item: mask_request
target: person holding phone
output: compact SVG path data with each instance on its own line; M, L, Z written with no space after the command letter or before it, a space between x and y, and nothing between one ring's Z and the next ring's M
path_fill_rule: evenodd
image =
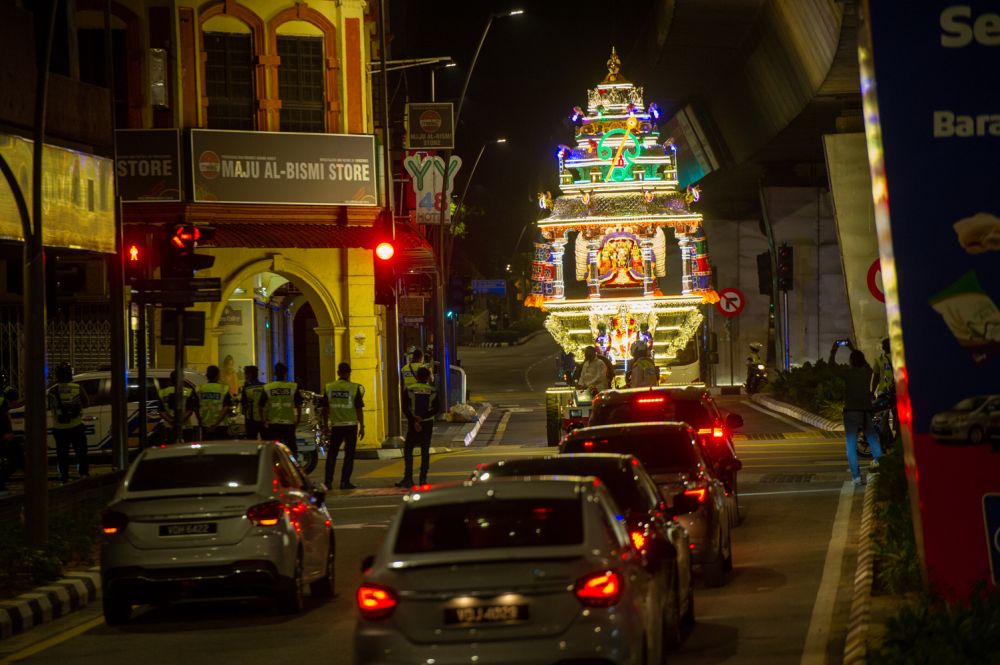
M873 373L863 353L854 347L850 340L842 339L834 342L829 355L829 362L832 366L845 367L835 362L838 349L844 346L850 349L849 361L843 373L845 385L843 415L847 457L853 482L858 487L866 482L860 472L857 451L858 430L864 429L866 440L870 442L873 459L869 470L877 470L882 452L878 435L872 419L873 411L871 386Z

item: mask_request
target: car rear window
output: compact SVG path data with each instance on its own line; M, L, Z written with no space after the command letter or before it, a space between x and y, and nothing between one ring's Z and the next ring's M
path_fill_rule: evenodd
M712 415L699 400L686 399L678 400L665 395L660 402L660 397L636 396L624 401L602 402L592 409L590 425L620 424L642 422L684 422L696 428L712 427L716 424Z
M142 460L135 470L128 486L130 492L182 489L228 489L245 486L256 486L258 473L258 456L254 454L194 454L183 456L176 456Z
M504 477L538 475L572 475L597 477L606 487L617 505L622 511L637 510L646 510L650 507L637 487L630 470L622 470L617 464L592 463L585 458L568 458L564 460L545 460L546 463L507 464L491 467L487 471L494 477L500 476Z
M457 551L502 548L520 548L571 545L583 543L582 509L579 499L518 499L462 503L410 508L404 512L394 548L397 554L414 554L445 551Z
M562 448L565 453L602 453L631 454L638 458L650 473L685 472L694 470L700 460L694 445L688 433L683 430L670 430L668 431L639 431L633 433L589 436L583 435L573 437L564 442Z

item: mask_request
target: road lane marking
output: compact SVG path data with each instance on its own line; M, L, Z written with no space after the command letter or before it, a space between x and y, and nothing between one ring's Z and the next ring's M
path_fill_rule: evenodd
M491 440L495 440L498 444L501 441L506 429L512 414L512 411L508 410L504 414L501 419Z
M534 392L534 389L528 375L532 370L543 362L550 362L554 361L556 357L556 353L552 353L540 359L528 366L524 371L524 380L529 392Z
M65 642L104 624L104 617L99 617L77 626L65 632L39 642L22 650L9 655L0 660L0 665L9 665L13 663L21 661Z
M801 660L801 665L825 665L827 648L833 622L836 597L841 575L841 570L848 533L852 504L855 491L852 481L847 481L842 484L830 542L808 630Z

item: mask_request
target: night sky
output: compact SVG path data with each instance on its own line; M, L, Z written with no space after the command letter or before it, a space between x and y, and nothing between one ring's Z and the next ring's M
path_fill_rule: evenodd
M459 194L482 143L503 136L509 143L488 147L476 171L465 204L482 208L486 217L470 222L470 235L462 245L466 259L475 259L464 264L464 273L477 268L483 277L497 277L507 263L523 226L539 218L535 193L547 189L557 196L556 145L573 143L573 131L567 119L574 105L586 107L586 91L603 79L612 44L623 58L622 74L631 77L628 56L635 38L630 31L637 24L636 14L616 11L611 3L567 2L552 0L465 2L450 0L396 0L392 1L390 58L396 59L450 55L459 66L436 72L437 101L457 101L468 65L491 12L525 9L522 15L494 20L471 78L458 131L456 151L465 161L455 184ZM406 76L390 78L390 89L395 91L394 103L429 100L430 75L425 67L406 70ZM530 230L520 244L521 251L530 249ZM656 100L655 90L646 89L647 102ZM462 257L456 255L456 264L463 269Z

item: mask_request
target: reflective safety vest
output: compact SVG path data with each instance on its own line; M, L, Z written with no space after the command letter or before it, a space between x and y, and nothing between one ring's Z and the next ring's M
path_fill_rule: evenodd
M761 364L760 353L756 351L752 351L747 358L747 364L751 364L756 365Z
M875 391L876 395L880 395L894 391L895 387L891 357L883 352L877 360L878 382Z
M213 426L220 417L222 413L225 397L229 388L220 382L202 384L196 387L196 392L199 398L199 410L198 408L200 423L204 426Z
M174 408L174 399L175 387L171 385L164 388L160 389L158 393L163 409L172 422L175 419ZM187 410L187 404L188 400L192 394L192 389L187 385L183 386L184 404L185 413ZM193 426L193 416L189 416L181 426L186 428Z
M364 395L364 390L361 384L339 379L325 385L324 391L329 407L329 418L331 426L349 426L358 424L357 412L355 406L356 395Z
M410 411L414 418L423 421L429 421L434 419L435 415L433 407L436 396L436 390L433 386L423 383L416 383L406 388L406 394L409 401Z
M69 382L65 383L57 383L50 393L50 402L55 418L53 429L68 429L77 427L83 424L82 414L83 407L81 397L81 389L78 383Z
M263 408L263 420L271 424L295 424L296 420L295 414L294 397L298 390L297 383L288 381L273 381L265 385L262 392L268 397L267 401Z
M259 382L252 384L245 384L243 387L244 400L243 405L243 414L246 420L257 422L262 421L262 414L259 404L261 395L264 388L264 384Z
M421 367L425 367L426 365L419 363L410 362L403 366L401 372L404 384L404 388L407 388L417 383L416 372Z
M631 371L631 387L646 387L659 385L659 371L654 362L645 356L636 360L632 366Z

